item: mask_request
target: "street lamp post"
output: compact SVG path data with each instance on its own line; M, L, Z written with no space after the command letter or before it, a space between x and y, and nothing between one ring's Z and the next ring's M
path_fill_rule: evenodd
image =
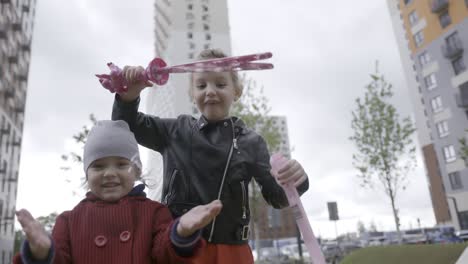
M461 221L458 208L456 198L451 196L446 196L447 198L452 200L454 205L456 215L459 227L460 231L461 229Z

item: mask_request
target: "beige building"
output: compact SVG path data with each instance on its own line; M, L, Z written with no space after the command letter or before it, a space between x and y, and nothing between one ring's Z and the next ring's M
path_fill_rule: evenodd
M468 229L468 173L467 164L460 154L460 139L466 138L468 126L468 73L467 69L468 59L464 51L468 46L468 0L387 0L396 38L399 48L404 72L414 111L418 137L424 159L435 218L438 225L452 225L459 229Z

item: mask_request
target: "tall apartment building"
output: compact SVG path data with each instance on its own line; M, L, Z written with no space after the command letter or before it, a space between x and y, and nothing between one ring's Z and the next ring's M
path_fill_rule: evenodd
M227 0L181 0L177 1L167 0L155 0L155 15L156 57L162 58L170 65L192 62L202 50L210 48L219 48L229 55L231 54L231 47ZM166 85L148 89L146 99L146 112L162 117L175 117L181 114L191 114L195 116L199 115L195 106L191 101L188 94L189 84L189 74L173 74ZM292 232L284 231L295 229L294 220L285 213L279 213L262 205L262 221L262 225L269 228L260 230L262 238L272 238L273 236L284 237ZM156 200L160 200L162 183L160 182L162 173L162 160L160 154L150 150L148 166L148 183L155 186L149 191L149 197ZM282 152L289 157L289 142L285 117L278 117L277 124L282 136ZM276 227L275 233L270 232ZM291 236L296 236L293 232Z
M297 233L296 225L293 213L289 208L278 210L268 206L264 200L260 198L259 205L256 210L258 210L257 215L260 216L258 223L258 225L253 227L258 229L259 240L266 240L296 237ZM290 160L291 155L288 131L287 120L285 116L272 116L273 120L273 127L279 132L280 138L280 143L277 150L271 150L274 152L278 152ZM260 192L257 187L257 192Z
M226 0L155 0L155 16L156 56L165 60L168 65L174 65L193 61L202 50L209 48L219 48L230 56L231 52L230 31L228 21L228 9ZM189 82L189 74L172 74L167 84L163 86L158 86L148 90L146 98L146 112L162 117L175 117L181 114L198 114L195 106L191 101L188 94ZM162 160L159 154L152 151L149 154L148 170L150 180L148 184L154 184L155 188L149 190L149 196L153 199L160 200L162 183L158 182L162 174Z
M468 171L467 166L460 154L461 145L459 140L466 137L468 126L468 72L465 67L468 63L468 59L463 49L468 48L468 0L387 0L393 24L394 31L400 51L401 59L414 111L418 137L424 159L435 218L438 225L453 225L458 229L468 229Z
M31 54L31 44L33 25L33 20L35 12L35 0L0 0L0 7L0 263L11 263L14 243L14 216L17 192L18 175L24 118L28 75Z

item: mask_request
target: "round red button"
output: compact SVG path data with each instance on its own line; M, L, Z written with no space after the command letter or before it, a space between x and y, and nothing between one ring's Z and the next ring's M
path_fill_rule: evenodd
M107 242L107 238L106 237L102 235L97 235L99 236L96 236L94 240L95 244L97 247L101 247L105 246Z
M120 239L122 242L126 242L130 239L131 235L132 234L128 231L123 231L120 235Z

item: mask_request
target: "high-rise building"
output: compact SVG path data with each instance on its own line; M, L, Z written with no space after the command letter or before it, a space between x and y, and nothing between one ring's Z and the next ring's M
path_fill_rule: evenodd
M276 240L278 239L295 237L297 233L296 225L293 213L289 208L278 210L267 205L263 198L258 200L258 204L254 210L258 218L257 225L253 227L258 229L258 238L261 240ZM291 154L289 140L288 129L286 117L282 116L271 116L273 122L273 127L279 132L280 140L278 148L271 151L280 153L284 156L289 159L291 158ZM261 197L260 190L256 187L256 191ZM251 192L254 190L251 187ZM253 232L256 232L254 228Z
M229 30L227 0L183 0L179 1L165 0L155 0L155 15L156 57L162 58L170 65L174 65L193 61L202 50L210 48L222 49L227 55L231 55L230 28ZM191 114L195 116L199 115L195 105L191 102L188 92L190 82L188 74L173 74L166 85L148 89L146 98L146 112L162 117L173 118L181 114ZM285 211L280 212L270 209L263 203L262 208L262 226L268 227L260 230L262 238L296 236L291 230L295 230L294 219ZM149 185L153 185L149 192L149 197L156 200L161 200L162 174L162 160L160 154L150 150L148 154L148 172L146 177ZM278 127L282 137L280 151L289 158L290 155L286 121L284 117L275 117L274 125ZM273 228L277 231L272 233Z
M210 48L217 48L223 50L226 54L231 55L230 31L228 21L228 9L226 0L182 0L178 1L166 0L155 0L155 16L156 56L165 60L168 65L174 65L193 61L202 50ZM162 117L175 117L181 114L189 114L198 115L197 109L190 99L188 94L189 84L189 74L172 74L167 84L163 86L158 86L148 90L146 98L146 112ZM149 152L148 172L149 184L154 186L149 192L149 196L153 199L160 200L162 183L159 182L162 174L162 159L158 152Z
M468 48L468 0L387 0L393 24L394 31L400 51L401 59L411 100L413 105L418 137L424 159L435 218L437 223L441 225L447 224L452 225L459 229L468 229L468 173L467 164L460 153L461 146L460 139L466 138L468 126L468 72L466 68L468 61L464 49Z
M21 147L27 89L28 71L29 71L33 22L35 11L35 0L1 0L0 5L0 263L11 263L14 244L14 217L16 200Z

